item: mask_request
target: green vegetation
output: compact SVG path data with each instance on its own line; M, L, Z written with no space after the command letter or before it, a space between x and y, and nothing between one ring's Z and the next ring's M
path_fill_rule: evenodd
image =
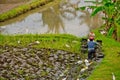
M120 70L119 72L120 66L119 62L120 60L120 43L115 41L115 40L120 41L120 22L119 24L120 18L120 1L118 0L102 0L101 2L97 2L97 5L95 1L96 6L90 8L94 9L93 10L93 11L91 15L92 16L96 15L98 12L102 12L106 15L102 18L105 20L104 29L107 30L107 37L103 36L104 35L99 34L98 30L95 31L96 37L97 35L96 39L101 39L103 42L103 48L105 55L105 57L99 65L100 66L97 66L95 70L94 70L92 74L88 79L89 80L112 80L113 75L112 74L113 72L116 78L116 80L120 80ZM113 38L115 39L110 39ZM97 1L99 0L95 0Z
M5 45L14 46L22 46L22 47L26 46L24 47L28 46L28 47L30 46L40 48L47 48L58 49L74 52L79 53L80 51L80 39L76 37L71 35L61 34L62 35L58 34L60 35L56 34L57 35L53 34L49 34L37 35L33 35L29 34L27 35L17 35L13 36L7 35L0 35L0 45L5 46Z
M96 6L93 10L92 14L91 15L93 16L97 14L98 12L102 12L106 15L102 18L105 20L105 26L104 24L105 30L106 30L108 31L107 35L108 37L112 37L117 40L119 41L120 41L120 40L119 40L120 36L117 35L120 34L119 30L120 24L119 25L120 17L120 7L119 3L120 5L120 1L116 0L102 0L99 4L97 1L98 6Z
M80 41L81 39L76 37L72 35L62 34L50 34L34 35L28 34L26 35L17 35L13 36L9 35L0 35L0 45L5 46L17 46L21 47L20 46L24 47L28 46L29 47L42 48L46 48L59 49L73 52L80 53ZM114 39L107 38L99 33L98 34L98 30L95 31L96 37L96 39L99 39L103 41L103 48L105 56L105 57L99 65L97 66L88 79L89 80L111 80L112 78L112 71L115 74L116 80L119 80L120 79L119 75L120 77L120 70L119 72L120 66L119 62L120 60L120 53L119 55L120 51L119 52L120 48L120 43L115 41ZM38 41L41 42L36 44L36 43L34 42Z
M98 33L98 30L95 31L96 37L96 39L101 39L103 42L103 48L105 56L105 57L102 61L96 68L93 72L92 75L87 79L90 80L112 80L112 72L113 72L116 78L116 80L120 80L120 69L119 71L120 67L120 63L119 65L120 57L120 43L115 41L114 39L107 38L104 36Z
M15 17L28 11L38 7L41 6L42 6L48 3L49 2L54 1L52 0L36 0L34 1L33 1L30 3L22 5L11 10L9 10L9 11L2 14L0 14L0 22L4 21L11 18Z
M115 40L120 41L120 22L119 24L120 20L120 1L118 0L102 0L101 2L97 2L98 0L94 1L96 2L92 1L90 1L96 4L96 6L89 6L93 11L91 15L92 16L96 15L99 12L101 12L105 14L106 15L102 18L105 20L105 24L102 26L104 26L103 28L107 31L107 35L105 36L104 36L100 34L99 34L98 30L95 31L96 37L96 39L101 39L103 42L103 49L105 54L105 58L102 61L96 68L93 72L91 76L87 79L90 80L112 80L113 75L112 74L113 72L116 78L116 80L120 80L120 70L119 72L120 66L119 62L120 60L120 43L115 41ZM82 7L77 10L81 9L83 10L87 7ZM115 39L110 39L113 38Z
M106 16L102 16L104 17L102 18L105 22L106 23L102 26L104 26L104 30L106 30L107 34L106 36L109 37L111 37L118 41L120 41L120 34L119 36L120 32L120 4L119 6L120 2L119 0L102 0L100 3L98 0L94 1L90 0L92 1L89 1L97 5L93 6L87 6L93 10L93 11L91 15L91 16L95 16L96 14L100 12ZM79 11L79 9L83 10L87 7L82 7L78 8Z
M102 6L95 7L91 7L94 11L93 10L92 16L93 16L99 12L99 11L103 11L104 12L106 16L104 18L106 21L105 25L104 25L108 32L107 37L102 35L97 31L99 30L94 31L96 35L96 39L99 39L103 41L103 48L105 56L105 57L102 61L95 69L90 76L89 78L88 76L88 80L112 80L112 73L114 73L116 80L120 80L120 63L119 65L120 57L120 43L115 41L114 39L109 38L111 35L112 37L114 33L116 38L119 42L120 38L120 22L119 24L120 18L119 11L120 7L119 2L118 0L113 0L116 2L114 2L111 0L102 0L104 1L99 4ZM73 52L80 53L80 38L78 38L72 35L62 34L44 34L40 35L36 34L36 35L29 34L25 35L13 35L15 36L7 35L1 35L0 33L0 46L16 46L29 47L42 48L46 48L59 49ZM39 6L39 5L43 5L48 2L45 1L47 0L40 0L37 2L35 2L28 4L23 5L10 11L3 14L0 14L0 21L2 21L6 20L10 18L12 18L29 10ZM21 74L24 72L20 70L19 73ZM43 72L42 74L43 76L48 73L45 73ZM27 80L30 77L26 77ZM1 53L1 48L0 51ZM83 7L82 9L84 9ZM34 63L33 65L35 65ZM49 52L48 53L49 55Z

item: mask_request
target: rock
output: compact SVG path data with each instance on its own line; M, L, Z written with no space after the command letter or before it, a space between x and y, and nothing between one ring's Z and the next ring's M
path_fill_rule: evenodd
M64 80L66 80L66 78L61 79Z
M20 50L23 51L24 51L24 52L28 50L28 48L24 48Z
M84 61L86 66L88 67L90 64L88 60L86 58L85 61Z
M52 57L47 58L51 61L53 61L55 59Z
M83 73L89 68L87 67L83 68L82 68L80 72L81 73Z
M49 73L51 70L51 68L47 68L46 71Z
M54 58L57 59L59 57L55 54L54 53Z
M77 64L82 64L83 62L84 61L81 60L77 61Z

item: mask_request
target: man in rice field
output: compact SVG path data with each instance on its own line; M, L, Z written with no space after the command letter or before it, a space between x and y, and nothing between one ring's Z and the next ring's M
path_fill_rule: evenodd
M92 36L90 36L88 42L87 41L88 51L88 60L90 60L90 61L94 58L96 58L95 49L97 44L98 43L94 41L94 37Z

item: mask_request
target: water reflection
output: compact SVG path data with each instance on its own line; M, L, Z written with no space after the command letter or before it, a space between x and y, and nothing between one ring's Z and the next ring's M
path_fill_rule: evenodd
M67 20L72 20L75 19L77 17L77 13L76 13L77 11L75 10L75 7L77 7L77 6L79 2L76 3L73 3L76 2L77 0L76 1L72 2L70 0L67 0L66 3L64 3L60 5L60 8L59 9L60 9L61 15L62 17L64 17L65 19L67 19ZM66 4L67 3L67 4Z
M46 24L48 27L48 29L46 33L52 33L50 32L55 33L59 33L62 28L63 32L65 32L64 25L62 20L59 14L59 12L58 5L57 5L53 7L51 7L45 11L42 12L42 18L44 27Z
M88 27L89 25L90 29L91 30L101 26L103 22L102 18L100 17L102 17L101 13L99 13L92 17L89 15L91 15L91 11L90 10L92 9L88 10L88 9L84 11L80 11L83 13L85 14L83 14L79 17L81 20L80 24L82 25L82 24L86 23Z
M41 9L37 9L37 12L30 14L29 13L27 17L21 21L17 21L16 19L17 22L2 26L0 27L2 28L1 31L2 34L22 34L31 33L36 34L53 33L65 33L72 34L78 36L84 36L88 34L90 30L94 29L95 28L100 27L102 24L103 23L101 19L101 15L99 14L93 17L90 17L91 9L87 9L84 11L76 11L75 8L76 7L84 6L89 5L93 5L89 3L82 2L79 0L68 0L64 1L64 0L60 3L55 5L51 5L48 9L45 9L41 11ZM4 27L4 31L3 29Z

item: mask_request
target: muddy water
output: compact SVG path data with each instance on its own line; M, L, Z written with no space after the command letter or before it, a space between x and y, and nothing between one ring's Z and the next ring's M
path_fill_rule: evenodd
M91 19L90 14L92 11L91 9L87 9L83 11L80 10L78 11L75 10L75 7L87 6L88 5L94 5L91 3L86 3L82 1L78 0L63 0L61 3L53 5L48 6L50 7L45 8L43 7L42 9L40 8L33 11L31 13L9 21L0 23L0 33L5 34L37 34L54 33L62 34L63 33L69 34L73 34L73 35L81 37L81 36L85 36L93 29L97 28L101 26L103 22L101 19L101 15L99 14L98 14L94 17L92 17Z

